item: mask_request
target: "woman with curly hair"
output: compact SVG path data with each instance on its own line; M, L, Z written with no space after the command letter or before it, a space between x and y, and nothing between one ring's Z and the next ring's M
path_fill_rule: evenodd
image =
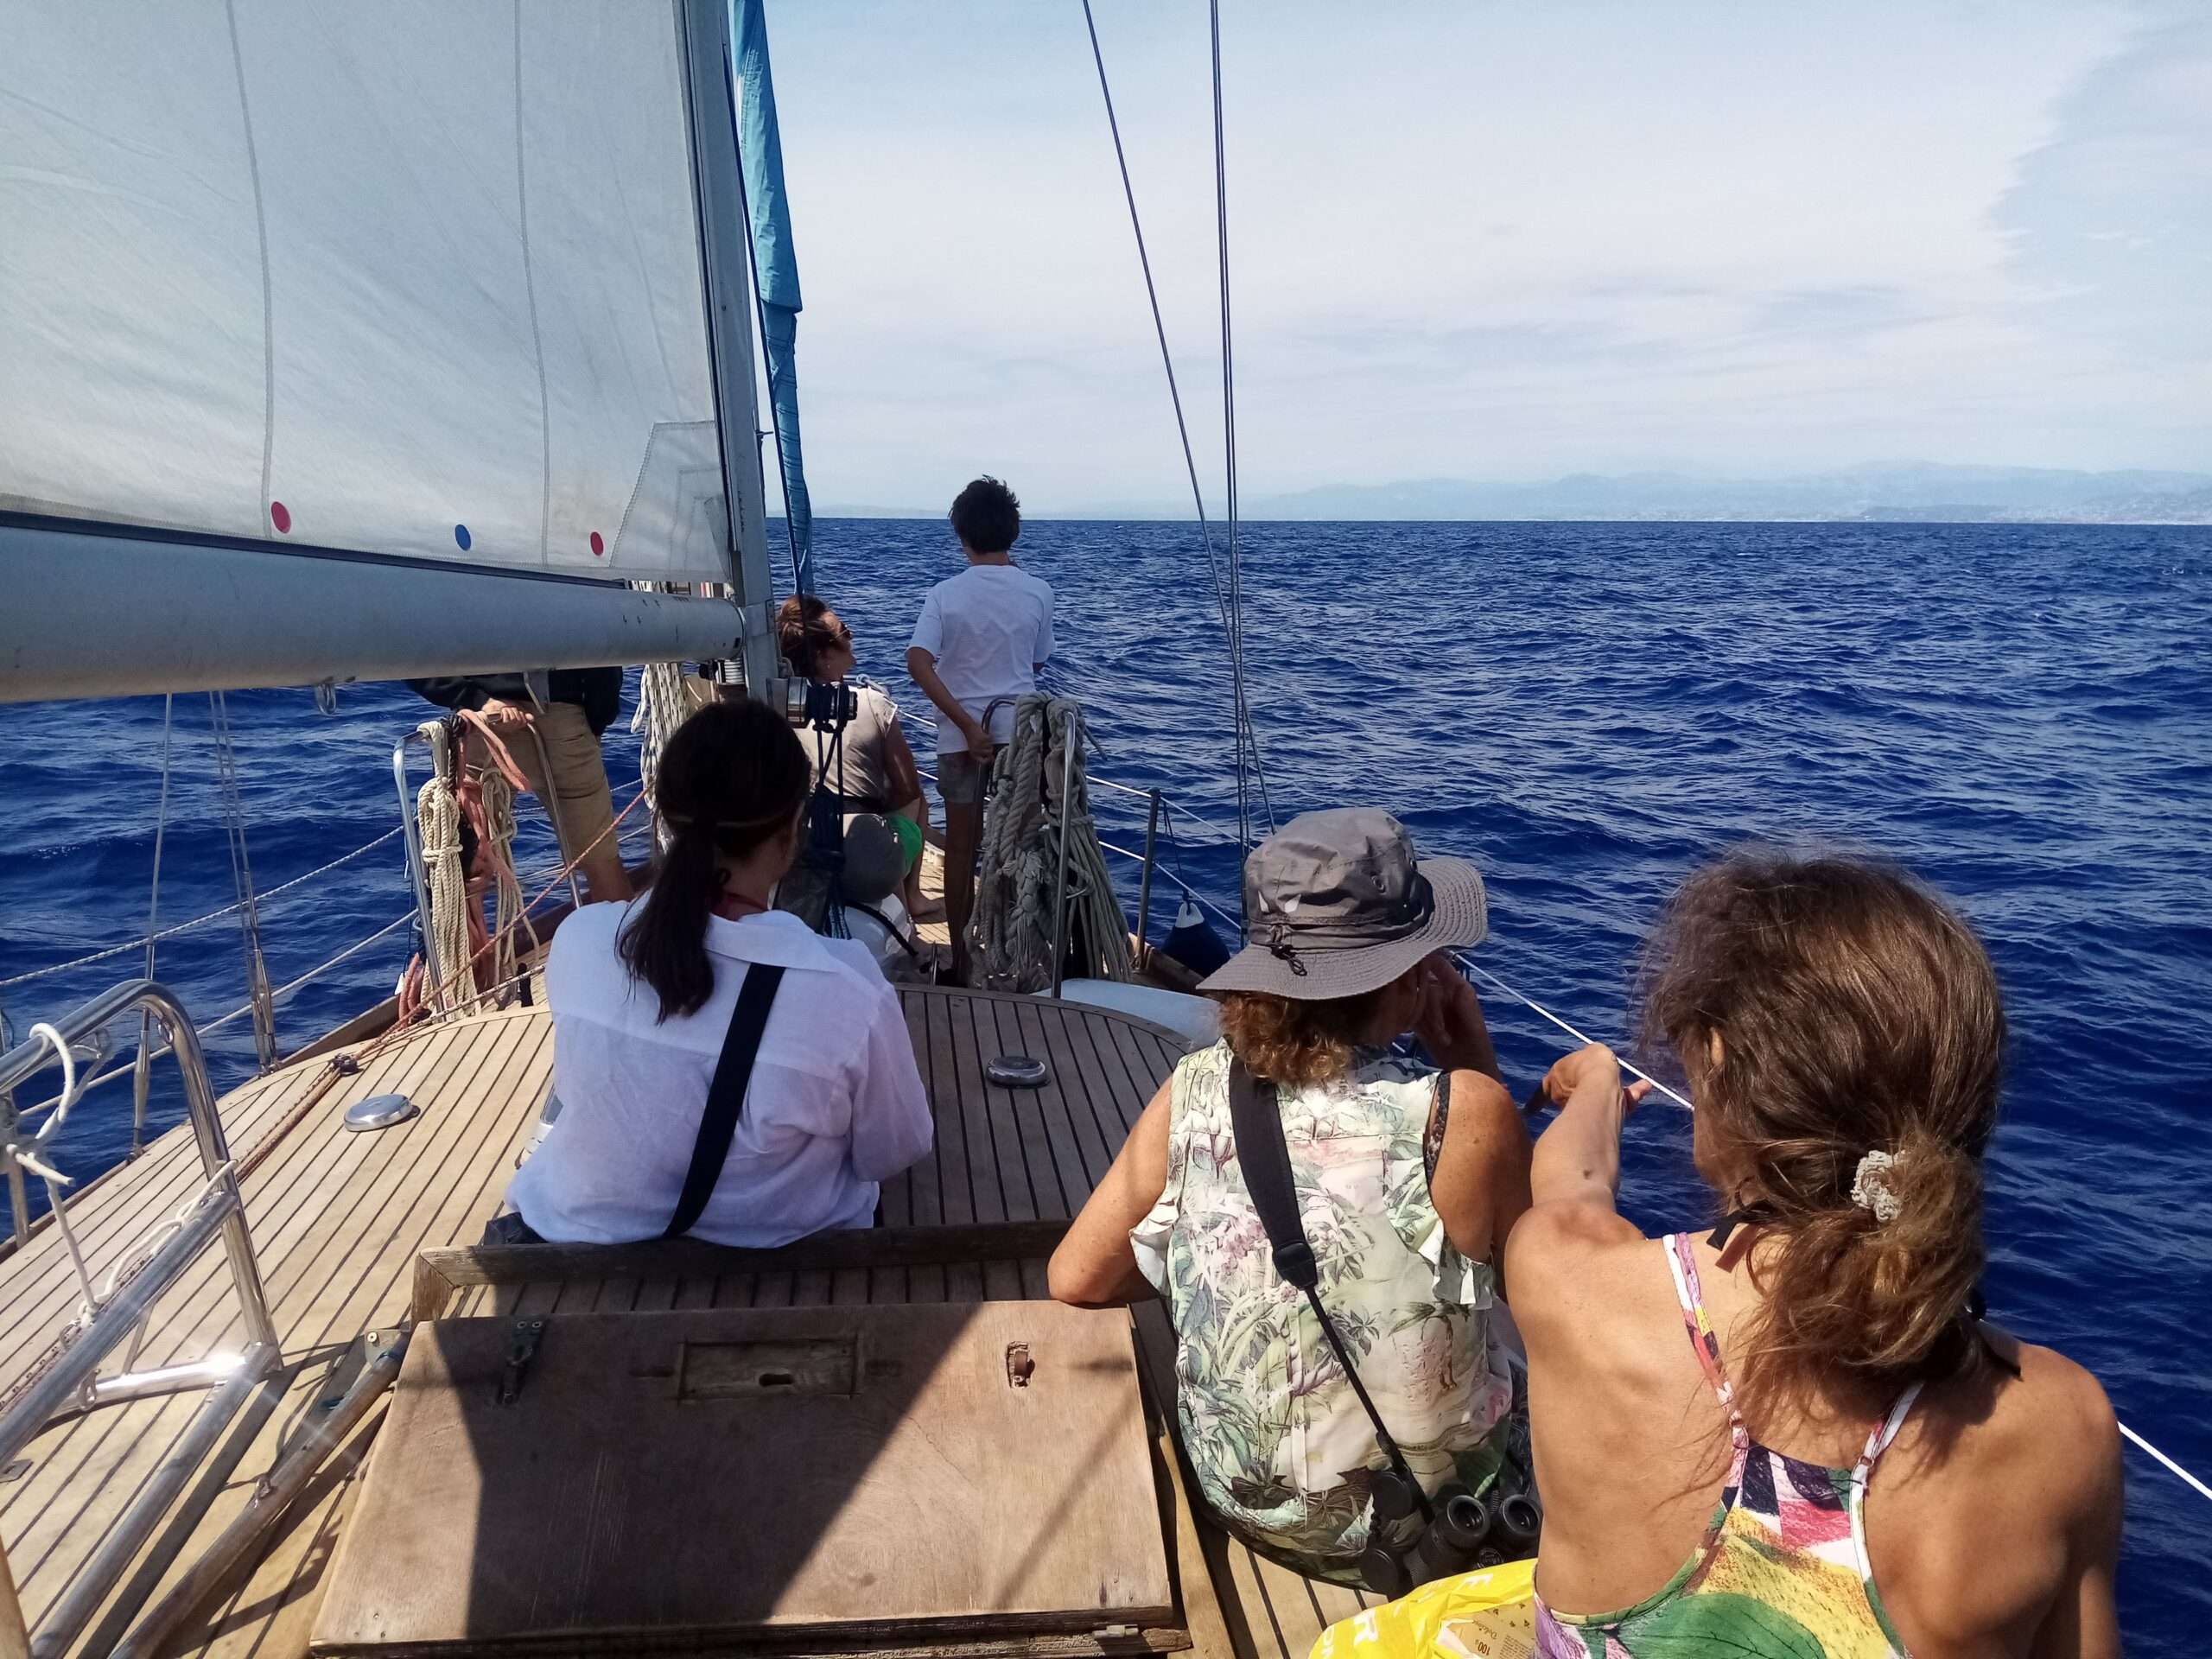
M1255 850L1245 865L1245 899L1253 942L1201 987L1222 994L1222 1042L1185 1058L1148 1106L1050 1264L1052 1294L1079 1306L1108 1306L1160 1294L1176 1327L1182 1440L1211 1509L1253 1546L1306 1574L1353 1583L1374 1527L1374 1478L1389 1465L1373 1427L1304 1294L1281 1278L1237 1156L1229 1102L1233 1066L1249 1073L1274 1101L1304 1229L1321 1271L1319 1293L1408 1468L1429 1495L1454 1479L1481 1491L1508 1471L1515 1389L1503 1346L1491 1328L1499 1246L1528 1202L1529 1139L1505 1088L1475 994L1442 952L1478 943L1487 931L1484 887L1474 868L1453 859L1416 860L1411 838L1388 813L1348 810L1301 815ZM1444 1069L1414 1067L1385 1048L1411 1030Z
M1620 1128L1642 1089L1624 1094L1611 1052L1594 1045L1560 1061L1544 1085L1564 1109L1536 1147L1532 1207L1507 1253L1528 1361L1533 1447L1547 1509L1538 1570L1538 1649L1549 1659L1727 1652L1745 1659L2118 1654L2112 1582L2120 1528L2121 1468L2115 1418L2095 1380L2054 1351L2018 1343L1977 1318L1985 1154L1995 1127L2005 1023L1993 969L1979 940L1948 906L1901 871L1861 859L1747 852L1695 874L1675 895L1648 950L1646 1031L1681 1061L1694 1101L1693 1154L1725 1217L1719 1226L1650 1238L1615 1209Z

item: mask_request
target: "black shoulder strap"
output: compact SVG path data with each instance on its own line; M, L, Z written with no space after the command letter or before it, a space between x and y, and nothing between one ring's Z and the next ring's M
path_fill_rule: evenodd
M1319 1283L1319 1267L1304 1230L1274 1086L1257 1081L1241 1061L1231 1058L1229 1091L1233 1139L1243 1181L1271 1243L1274 1265L1285 1281L1304 1292L1315 1293Z
M714 1074L678 1203L663 1236L675 1238L689 1232L702 1213L727 1160L772 1002L785 970L781 966L755 963L747 968Z
M1233 1141L1244 1184L1268 1237L1275 1266L1284 1280L1305 1294L1325 1337L1374 1429L1380 1447L1425 1519L1431 1518L1432 1508L1424 1489L1412 1472L1358 1376L1351 1354L1319 1294L1319 1266L1303 1227L1274 1085L1257 1081L1240 1060L1231 1058L1228 1087Z

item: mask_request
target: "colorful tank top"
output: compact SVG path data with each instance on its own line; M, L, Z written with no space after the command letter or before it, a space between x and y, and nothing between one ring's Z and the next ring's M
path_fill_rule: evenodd
M1208 1503L1247 1536L1319 1576L1357 1580L1356 1558L1368 1540L1370 1478L1384 1464L1372 1428L1302 1294L1281 1279L1236 1159L1227 1090L1230 1052L1224 1042L1185 1058L1172 1078L1167 1179L1159 1202L1130 1234L1138 1264L1166 1301L1175 1329L1181 1439ZM1432 1490L1456 1476L1479 1490L1497 1474L1514 1393L1512 1371L1487 1328L1495 1278L1490 1265L1466 1262L1449 1242L1430 1198L1422 1144L1436 1096L1436 1074L1369 1054L1344 1081L1281 1091L1279 1105L1305 1229L1321 1267L1321 1295L1357 1361L1360 1376L1417 1477Z
M1689 1336L1702 1370L1729 1418L1732 1465L1704 1539L1684 1567L1656 1593L1625 1611L1598 1615L1563 1615L1536 1599L1537 1651L1547 1659L1639 1659L1690 1652L1726 1652L1740 1659L1901 1659L1906 1649L1882 1608L1866 1552L1863 1507L1875 1464L1896 1435L1917 1395L1919 1384L1908 1388L1871 1435L1854 1468L1832 1468L1789 1458L1753 1441L1737 1407L1705 1306L1688 1235L1672 1235L1663 1242Z

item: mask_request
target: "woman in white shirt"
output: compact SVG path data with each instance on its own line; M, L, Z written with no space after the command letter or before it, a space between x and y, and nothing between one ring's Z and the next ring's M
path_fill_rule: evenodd
M771 909L775 886L791 867L803 840L810 773L799 738L776 712L753 701L712 704L691 716L670 741L658 765L658 805L673 836L642 899L581 908L563 923L548 957L545 988L554 1020L556 1118L508 1189L514 1214L494 1222L486 1242L625 1243L683 1233L725 1245L771 1248L825 1229L870 1226L880 1182L912 1166L931 1145L932 1122L898 998L861 946L815 936L798 918ZM709 1110L719 1071L741 1072L748 1027L758 1047L741 1093L723 1079L720 1096L738 1105L734 1124Z

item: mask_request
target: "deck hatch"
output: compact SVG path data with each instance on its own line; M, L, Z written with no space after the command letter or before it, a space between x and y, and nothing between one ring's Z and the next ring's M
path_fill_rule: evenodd
M321 1655L529 1656L576 1651L925 1652L1096 1654L1101 1628L1136 1629L1147 1650L1184 1647L1129 1321L1036 1301L552 1314L513 1404L497 1403L516 1319L465 1317L417 1326L361 1492L336 1548L311 1647Z

